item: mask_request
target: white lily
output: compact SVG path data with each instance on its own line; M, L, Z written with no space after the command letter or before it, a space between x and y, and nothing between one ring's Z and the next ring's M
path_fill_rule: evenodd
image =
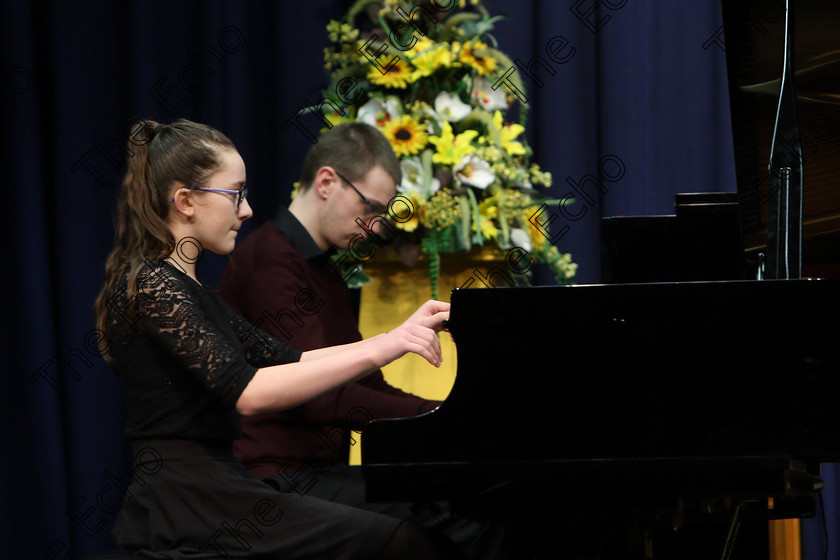
M461 120L467 116L472 110L471 105L462 102L458 94L451 94L445 91L441 91L436 97L434 103L434 109L437 116L441 119L451 122L456 122Z
M357 115L357 120L371 125L380 127L392 119L398 117L401 113L399 100L393 97L389 97L384 100L379 98L371 98L369 101L359 108Z
M529 234L525 230L518 228L513 228L510 232L510 240L514 247L519 247L523 249L527 252L531 252L531 239Z
M418 157L412 157L410 158L403 158L400 162L400 166L402 174L402 181L397 187L398 192L405 194L412 191L424 200L428 200L431 195L439 190L441 185L439 180L433 176L427 177L423 167L422 163Z
M487 79L477 76L473 78L471 98L472 102L488 111L502 110L508 107L506 96L502 87L499 87L495 90L492 89L492 85Z
M460 162L453 168L453 175L456 181L460 184L465 184L480 189L485 189L495 181L495 174L492 172L490 164L473 154L468 154L462 158Z

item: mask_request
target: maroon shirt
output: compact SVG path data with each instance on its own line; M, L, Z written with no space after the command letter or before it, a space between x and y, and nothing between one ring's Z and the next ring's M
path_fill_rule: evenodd
M350 292L333 265L330 255L319 248L303 226L287 209L283 208L273 222L264 224L245 239L232 254L220 280L219 295L238 313L280 341L298 350L304 351L362 340L352 308ZM242 418L243 437L234 443L234 452L253 476L262 479L279 475L287 477L307 467L327 468L337 460L347 464L350 430L358 430L373 418L397 418L414 416L435 409L440 403L419 398L388 385L379 370L362 379L329 392L302 405L282 412Z

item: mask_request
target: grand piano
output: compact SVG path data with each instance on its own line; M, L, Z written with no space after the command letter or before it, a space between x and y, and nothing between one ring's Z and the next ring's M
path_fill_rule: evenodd
M622 529L626 546L612 551L580 549L604 558L766 558L766 520L815 515L821 483L820 463L840 461L840 286L837 265L840 260L840 130L820 128L829 123L840 124L835 81L840 63L840 5L834 0L792 0L791 20L785 20L785 1L723 1L738 192L678 195L675 216L604 219L604 285L454 290L449 330L457 345L458 371L451 393L437 410L416 418L374 421L365 428L362 460L368 498L375 501L447 501L458 514L495 521L525 535L529 558L554 558L573 543ZM565 330L545 328L543 320L552 309L563 310ZM629 536L639 537L642 547L627 546ZM674 533L689 534L681 543Z

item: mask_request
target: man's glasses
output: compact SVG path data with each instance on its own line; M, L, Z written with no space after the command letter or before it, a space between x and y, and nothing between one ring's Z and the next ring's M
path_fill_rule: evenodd
M386 212L387 208L379 204L373 203L366 197L343 175L337 171L334 170L336 174L345 182L359 195L363 202L367 205L369 209L372 214L381 215Z
M236 204L238 209L241 206L242 202L246 199L247 195L247 186L243 186L241 189L237 190L222 189L210 188L191 186L185 186L182 188L193 190L205 191L212 192L217 192L237 195L238 197ZM174 202L174 197L170 202Z

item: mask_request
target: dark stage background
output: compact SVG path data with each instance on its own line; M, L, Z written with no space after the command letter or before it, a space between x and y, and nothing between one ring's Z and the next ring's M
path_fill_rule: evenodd
M274 214L277 204L286 202L309 142L295 127L281 128L309 100L317 100L326 80L322 65L327 21L340 18L348 2L323 0L262 2L139 2L37 2L5 0L0 37L4 191L2 299L2 390L0 394L0 559L73 558L112 548L110 528L118 508L130 458L122 435L123 405L119 383L97 354L92 305L103 280L103 261L113 242L112 210L124 166L126 126L135 118L169 121L182 117L212 124L232 137L248 165L249 200L255 213L243 231L245 235ZM719 0L680 2L644 0L563 0L551 1L487 0L487 6L510 19L496 26L501 50L525 62L542 55L552 37L564 36L576 50L571 61L538 72L541 86L525 78L531 107L528 135L537 162L554 174L553 194L559 199L586 175L600 176L608 191L581 203L586 210L557 244L579 263L579 283L600 281L599 216L672 213L675 192L736 190L723 49L710 40L721 27ZM207 284L215 285L225 258L206 254L198 270ZM810 555L822 555L822 530L809 521L806 543ZM619 179L607 163L619 161L623 172ZM837 535L837 518L832 514L830 531ZM551 283L543 271L535 282ZM558 312L557 327L569 327Z

